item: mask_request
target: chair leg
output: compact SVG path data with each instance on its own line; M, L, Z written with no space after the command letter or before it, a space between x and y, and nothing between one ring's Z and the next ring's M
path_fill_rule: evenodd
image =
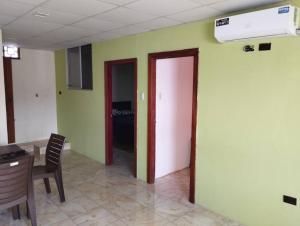
M29 215L30 217L32 226L37 226L36 215L36 211L34 199L30 198L28 198L27 203L27 216Z
M60 198L61 203L62 202L65 202L65 197L63 183L62 177L62 173L60 169L58 170L54 173L54 176L57 186Z
M21 219L20 214L20 208L18 204L17 206L16 206L12 208L12 212L13 218L14 220Z
M26 204L26 214L27 212L26 216L27 214L27 219L30 219L29 207L27 201Z
M45 186L46 191L48 194L51 193L51 189L49 181L49 178L43 178Z

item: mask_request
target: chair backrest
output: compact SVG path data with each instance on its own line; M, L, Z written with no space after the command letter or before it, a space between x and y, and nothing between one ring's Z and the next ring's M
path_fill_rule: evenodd
M9 205L17 205L13 203L23 198L26 200L29 192L32 187L32 169L33 165L34 157L30 155L25 156L21 157L7 163L1 163L0 166L0 208L9 208Z
M57 169L55 168L60 167L61 162L62 152L63 151L66 138L63 136L57 134L53 134L53 132L50 137L49 141L47 145L46 152L46 168L51 171Z

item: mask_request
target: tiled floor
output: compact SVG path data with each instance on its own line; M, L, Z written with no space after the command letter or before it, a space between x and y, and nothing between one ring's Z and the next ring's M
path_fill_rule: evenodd
M121 167L122 169L123 170L128 172L128 173L132 172L134 160L134 153L127 152L120 149L114 147L113 150L113 161L115 165Z
M132 177L127 165L122 165L121 157L112 167L107 167L76 153L71 152L64 155L63 170L64 181L66 197L67 201L63 204L59 202L58 194L55 185L52 180L52 193L48 195L45 192L44 187L41 181L35 183L35 195L37 211L38 225L46 225L69 226L78 225L83 226L112 225L110 226L135 225L139 226L146 225L150 226L161 225L167 226L176 225L223 226L240 226L240 225L201 207L190 204L187 200L188 190L188 170L184 170L172 175L157 180L155 185L149 185ZM30 225L30 221L26 219L24 206L21 207L22 220L13 221L10 212L6 211L0 211L0 226L14 225L19 226Z

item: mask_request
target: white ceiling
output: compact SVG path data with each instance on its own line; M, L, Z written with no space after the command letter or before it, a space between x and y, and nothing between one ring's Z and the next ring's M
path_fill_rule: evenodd
M220 15L239 10L276 2L280 2L280 0L0 0L0 27L3 32L3 41L9 43L16 43L22 47L46 49L57 49L80 45L92 42L105 40L152 30L204 19ZM49 14L45 18L34 16L37 12Z

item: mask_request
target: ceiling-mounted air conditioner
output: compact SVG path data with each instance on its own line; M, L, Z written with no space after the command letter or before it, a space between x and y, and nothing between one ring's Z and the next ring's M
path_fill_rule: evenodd
M297 35L297 30L299 27L299 12L298 8L290 5L278 7L242 14L228 17L220 18L215 20L215 38L221 43L246 39L259 38L277 36L284 36Z

